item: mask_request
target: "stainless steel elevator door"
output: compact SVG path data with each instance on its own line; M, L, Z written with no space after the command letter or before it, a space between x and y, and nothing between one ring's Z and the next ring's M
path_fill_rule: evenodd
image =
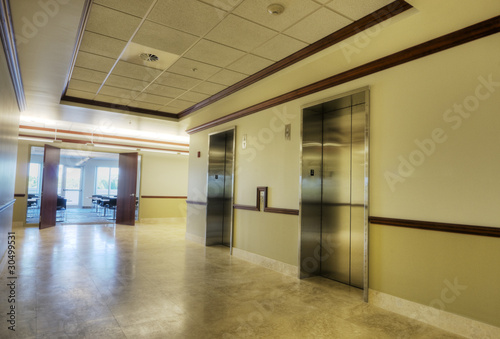
M229 131L225 133L225 150L224 173L224 183L223 212L222 235L222 244L230 247L231 243L232 209L233 175L233 155L234 135L234 131Z
M324 112L323 117L323 178L322 201L322 255L321 274L331 279L350 284L350 276L351 211L350 207L351 201L351 109L350 105L346 108L333 111Z

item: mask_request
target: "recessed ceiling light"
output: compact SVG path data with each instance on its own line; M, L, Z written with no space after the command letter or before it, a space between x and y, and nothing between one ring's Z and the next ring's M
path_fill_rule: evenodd
M285 9L283 5L279 4L272 4L267 7L267 9L268 13L272 15L279 15L283 13Z
M142 60L149 62L155 62L159 60L159 57L154 54L148 53L141 53L140 56Z

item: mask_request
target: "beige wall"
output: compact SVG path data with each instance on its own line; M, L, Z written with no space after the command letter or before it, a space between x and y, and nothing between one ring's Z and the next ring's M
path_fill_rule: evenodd
M208 150L208 134L235 126L237 131L236 146L235 204L255 204L255 186L269 186L269 203L271 207L299 208L300 114L304 105L366 86L370 86L370 215L377 216L499 227L500 211L497 207L500 181L494 179L500 171L498 131L500 127L500 59L500 34L485 38L320 92L196 134L192 136L188 195L192 200L204 201L207 167L206 158L193 158L198 150L205 157ZM467 285L467 289L445 306L448 311L500 327L500 296L494 286L500 286L500 276L494 266L500 256L500 239L386 227L374 225L370 229L370 288L427 305L440 296L446 281ZM297 265L299 218L292 216L274 216L261 212L237 211L234 218L235 247L281 261ZM275 77L225 100L226 107L240 107L242 101L249 101L253 92L275 91L280 85L279 77ZM303 69L293 68L281 76L287 77L286 86L302 84ZM286 117L292 125L292 140L286 142L275 117ZM321 69L329 55L323 54L307 63L307 69ZM216 109L212 107L199 113L188 124L193 127ZM260 142L247 150L240 148L243 134ZM188 218L188 231L203 232L199 225L191 225ZM332 51L332 63L337 55ZM325 72L323 78L333 74Z

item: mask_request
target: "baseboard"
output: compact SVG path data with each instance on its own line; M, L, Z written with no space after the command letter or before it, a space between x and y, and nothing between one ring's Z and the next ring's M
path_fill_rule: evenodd
M410 301L384 293L369 289L369 303L380 308L405 316L458 335L468 338L480 339L487 338L500 338L500 328L445 311L429 306Z
M185 239L189 241L203 245L207 244L206 243L206 241L204 237L202 237L192 234L186 232L185 235Z
M141 218L139 219L139 223L149 224L168 223L181 223L185 224L186 222L186 218L184 217L177 217L175 218Z
M240 249L233 247L233 256L267 268L291 277L298 277L298 267L296 266L281 262L277 260L269 258L250 252Z

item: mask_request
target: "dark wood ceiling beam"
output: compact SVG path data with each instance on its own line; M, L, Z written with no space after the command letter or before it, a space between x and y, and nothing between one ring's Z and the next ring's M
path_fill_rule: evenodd
M401 51L365 64L295 90L262 102L201 125L187 130L189 134L195 133L263 110L330 88L403 64L448 49L500 32L500 15L468 27Z

